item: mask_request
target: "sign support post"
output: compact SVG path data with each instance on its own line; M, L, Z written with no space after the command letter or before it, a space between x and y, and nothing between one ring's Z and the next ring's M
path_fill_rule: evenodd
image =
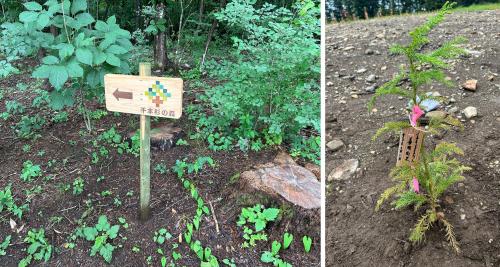
M179 78L175 78L157 77L151 76L151 63L140 63L139 68L139 75L130 75L108 74L104 75L104 80L106 107L108 111L140 115L140 178L139 185L140 189L139 206L139 219L145 222L150 216L150 158L151 160L150 137L151 117L160 117L174 119L179 119L182 114L183 80Z
M140 115L140 220L145 221L149 218L150 212L150 116L146 115ZM151 76L151 63L140 63L139 68L139 76Z

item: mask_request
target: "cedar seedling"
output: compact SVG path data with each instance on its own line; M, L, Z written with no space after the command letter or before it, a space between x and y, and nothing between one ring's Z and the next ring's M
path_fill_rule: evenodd
M370 110L378 97L384 95L396 95L408 98L411 104L409 112L409 121L396 121L388 122L375 134L374 139L386 132L392 131L396 133L407 127L413 127L419 131L435 134L452 126L462 126L459 121L451 116L446 116L442 118L431 118L425 129L419 120L427 107L424 100L439 100L429 94L422 92L425 85L435 81L447 85L452 85L446 78L443 70L449 66L445 61L467 53L459 45L465 42L464 38L458 37L429 52L422 52L422 48L431 41L428 37L429 32L439 24L450 11L456 3L446 2L440 11L425 23L410 32L411 42L406 45L394 45L391 49L392 53L405 56L408 62L393 79L380 87L369 103ZM460 252L459 246L454 234L452 225L447 221L443 212L439 211L439 198L449 186L463 179L462 173L470 168L462 165L455 159L447 158L454 154L463 155L462 151L453 144L443 142L435 147L433 151L427 152L424 145L420 148L420 160L412 162L404 162L391 170L391 176L398 184L385 190L377 202L376 209L377 211L385 200L389 199L392 195L396 195L397 199L393 204L399 209L413 205L416 211L423 206L427 207L425 214L421 216L411 233L409 239L417 243L423 239L426 231L437 221L441 222L445 227L447 240L456 252ZM409 91L401 88L405 81L409 81Z

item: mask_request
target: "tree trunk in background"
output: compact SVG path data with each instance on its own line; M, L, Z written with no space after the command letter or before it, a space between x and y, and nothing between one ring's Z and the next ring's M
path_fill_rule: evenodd
M164 32L159 32L155 37L155 48L154 50L155 64L162 72L165 71L168 62L166 50L166 33ZM157 6L158 14L156 20L163 19L165 16L165 5L163 2L159 2Z
M141 9L141 4L142 6L141 0L136 0L136 15L135 13L136 21L136 27L138 28L142 28L141 17L142 12Z
M199 15L198 28L199 28L202 22L202 19L204 11L204 0L201 0L200 2L199 11Z

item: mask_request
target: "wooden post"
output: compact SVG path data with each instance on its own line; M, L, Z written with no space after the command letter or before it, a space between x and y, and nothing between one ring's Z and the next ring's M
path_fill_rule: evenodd
M149 218L150 212L150 144L150 117L146 115L140 115L140 220L145 221ZM151 63L140 63L139 68L139 76L151 76Z

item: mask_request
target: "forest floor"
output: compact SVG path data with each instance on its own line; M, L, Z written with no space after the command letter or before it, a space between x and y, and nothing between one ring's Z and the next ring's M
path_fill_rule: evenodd
M260 260L262 252L270 249L272 240L281 241L286 230L295 236L292 246L279 254L284 260L296 266L320 266L320 219L319 210L305 210L265 195L247 194L239 188L238 175L258 164L270 162L279 151L273 150L245 154L239 151L215 152L208 149L205 142L189 140L188 136L195 130L192 122L185 116L173 122L174 126L182 128L189 146L176 146L166 151L152 150L151 159L151 218L142 224L138 219L139 177L139 158L127 153L120 155L115 148L110 148L108 157L101 157L97 163L92 163L93 140L113 126L122 137L138 128L139 116L126 114L116 116L111 113L93 121L93 131L88 135L82 115L75 108L68 110L68 122L52 123L48 114L54 114L47 107L31 108L31 102L36 95L33 89L41 85L29 76L35 62L29 60L21 63L24 73L0 80L3 97L0 101L0 113L5 112L5 102L15 100L28 107L23 115L33 116L37 114L47 117L48 124L38 131L40 137L33 141L18 138L12 128L22 116L13 114L7 121L0 120L0 189L11 184L18 205L29 199L29 209L20 220L8 213L2 213L0 217L0 243L8 234L13 236L6 256L0 257L0 266L15 266L26 254L22 238L31 228L43 228L50 243L57 249L46 266L107 266L101 256L89 256L92 243L81 238L70 240L72 234L81 223L93 227L100 215L106 215L111 224L119 224L118 217L124 217L129 226L120 228L120 238L112 243L123 246L114 251L111 266L147 266L147 257L152 256L152 266L160 266L160 256L156 251L160 246L167 256L167 262L171 261L171 241L161 246L153 242L154 233L161 228L167 229L178 243L186 225L196 212L197 205L172 170L163 175L153 170L160 162L169 169L179 160L186 159L189 163L202 156L211 156L216 162L216 168L205 168L197 174L186 176L195 183L205 203L211 202L215 216L211 214L203 217L200 230L193 234L193 240L199 239L203 246L209 246L221 265L223 259L234 259L237 266L266 266ZM269 241L257 242L257 246L249 249L242 249L242 229L236 225L241 208L256 204L281 208L279 221L268 224L267 230ZM29 183L21 181L20 177L24 162L28 160L40 165L44 175ZM183 258L175 262L177 266L199 266L200 262L185 242L181 242L178 250ZM84 179L84 192L78 196L73 195L73 182L78 176ZM301 239L304 234L313 238L312 252L305 254ZM188 92L184 106L193 101L193 90L187 80L184 90ZM91 102L92 109L105 111L105 105ZM11 217L17 224L16 230L11 229L9 222ZM23 91L16 89L19 84L27 88ZM75 249L66 247L72 242L76 244ZM216 232L216 223L221 231ZM100 182L97 177L105 177Z
M386 135L372 142L371 138L384 122L405 118L405 108L407 103L397 97L379 98L374 112L368 112L367 103L372 95L373 86L379 86L392 78L404 61L404 57L389 55L388 48L391 44L409 42L408 31L425 21L429 15L402 16L328 25L326 29L326 123L327 143L335 139L342 141L344 146L326 151L326 176L346 160L353 159L350 163L359 162L358 168L348 179L327 181L326 214L326 250L327 266L500 266L500 78L499 74L500 52L500 10L495 11L461 12L449 15L441 25L430 33L431 44L426 47L432 49L460 34L469 40L465 47L470 50L470 55L453 61L451 69L446 73L456 85L450 88L434 84L428 88L428 92L439 92L444 98L443 110L450 112L456 110L454 115L460 117L465 127L463 131L450 130L441 135L428 138L430 146L443 141L454 142L466 152L459 160L473 169L465 174L465 181L451 187L445 194L441 206L447 218L453 225L462 250L461 255L456 255L449 246L440 225L433 226L422 243L414 245L407 240L410 232L423 210L416 214L412 208L395 211L387 202L378 213L374 211L375 203L382 192L393 184L388 176L391 168L395 166L399 139L399 135ZM459 86L469 79L477 79L477 88L475 92L466 91ZM478 115L467 120L460 111L469 106L477 107Z

